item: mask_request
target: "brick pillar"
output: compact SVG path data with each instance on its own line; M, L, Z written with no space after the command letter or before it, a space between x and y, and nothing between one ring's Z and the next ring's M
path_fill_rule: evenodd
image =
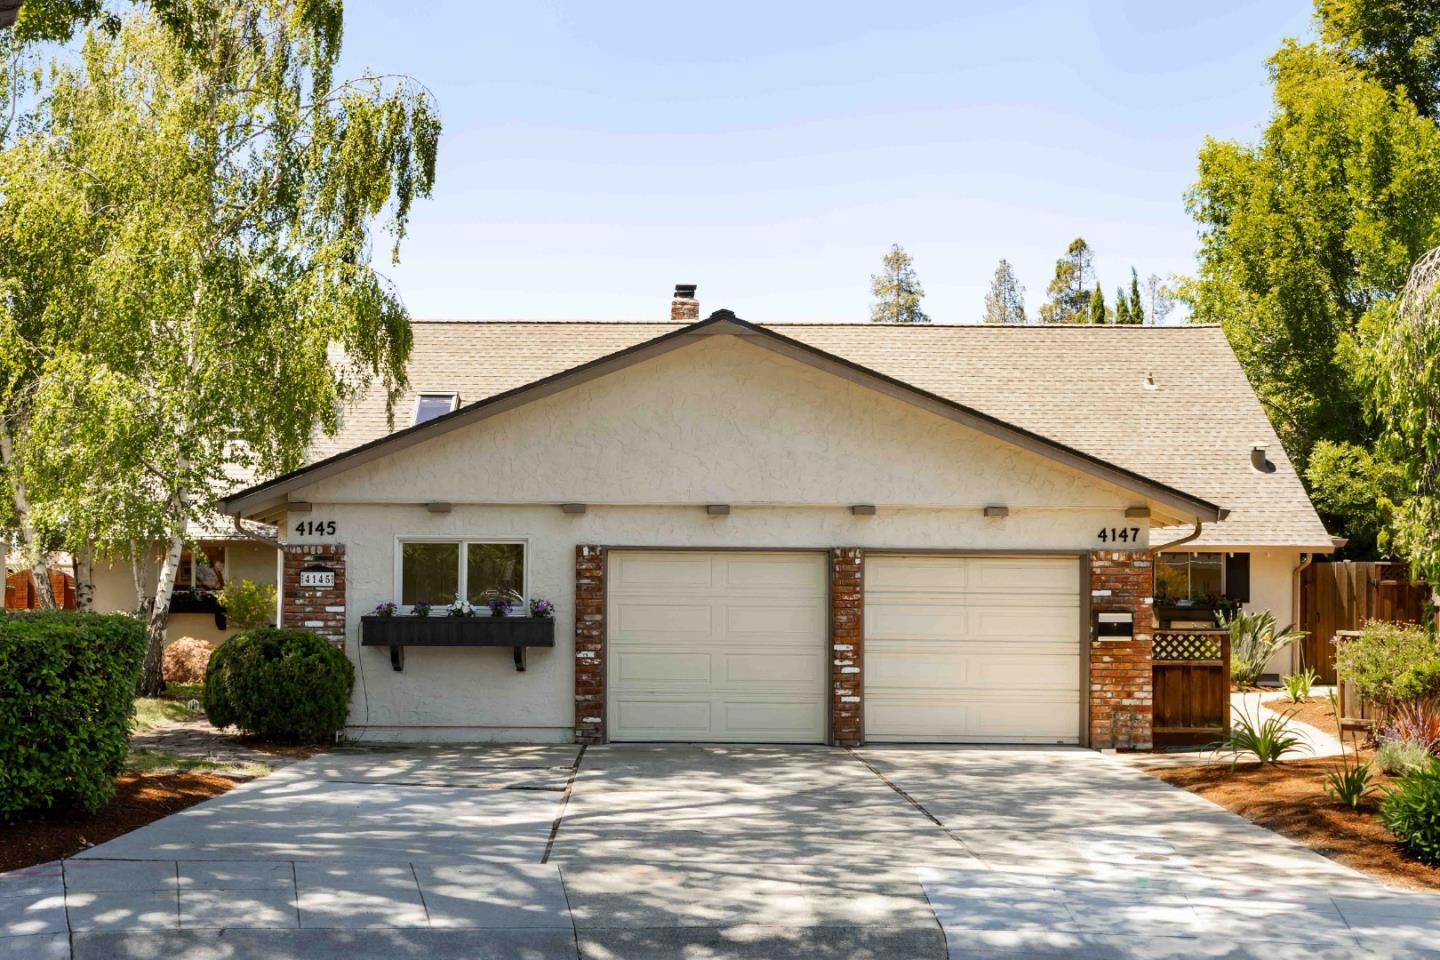
M830 641L832 646L830 707L831 713L831 742L838 746L859 746L863 744L863 588L864 556L861 548L836 548L831 550L831 610Z
M1132 637L1102 638L1090 635L1090 745L1096 748L1111 747L1141 750L1152 747L1153 690L1152 685L1152 643L1155 624L1153 609L1153 565L1150 553L1097 551L1090 554L1091 607L1093 611L1130 612L1134 620Z
M575 743L598 744L606 742L605 649L605 587L606 553L602 547L591 545L576 545L575 619Z
M309 630L321 635L343 650L345 645L346 610L345 601L345 546L341 544L311 545L285 545L283 549L282 627ZM311 566L323 566L336 572L334 587L301 587L300 571Z

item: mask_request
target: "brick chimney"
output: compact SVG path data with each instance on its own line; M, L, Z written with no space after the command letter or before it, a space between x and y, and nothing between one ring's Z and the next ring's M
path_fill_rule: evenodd
M697 285L693 284L676 284L671 307L671 321L687 323L697 321L699 317L699 303L695 296Z

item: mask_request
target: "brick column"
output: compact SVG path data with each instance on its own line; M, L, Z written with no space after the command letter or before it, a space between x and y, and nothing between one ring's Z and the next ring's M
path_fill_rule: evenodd
M831 583L830 589L831 611L830 638L832 650L830 673L831 679L830 707L832 744L839 746L859 746L863 744L863 593L864 556L861 548L835 548L830 551Z
M341 544L311 545L285 545L283 549L282 616L281 627L310 630L322 636L343 650L345 645L346 608L345 601L345 546ZM335 571L335 586L322 588L300 587L300 571L309 566L322 566Z
M602 547L591 545L576 545L575 611L575 743L598 744L606 742L605 649L605 587L606 553Z
M1132 613L1134 620L1132 637L1102 638L1090 635L1090 745L1095 748L1148 749L1152 746L1153 693L1152 684L1152 643L1155 624L1153 609L1153 565L1150 553L1098 551L1090 553L1091 610Z

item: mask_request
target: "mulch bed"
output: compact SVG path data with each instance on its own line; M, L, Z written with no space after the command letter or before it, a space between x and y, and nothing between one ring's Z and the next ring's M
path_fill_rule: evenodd
M1311 698L1298 703L1292 703L1286 697L1264 702L1265 709L1279 713L1291 715L1294 720L1312 726L1333 737L1338 736L1336 720L1327 699ZM1345 737L1346 746L1352 745L1353 735L1348 730ZM1359 738L1362 742L1365 738L1362 733Z
M158 773L124 772L117 779L115 797L93 815L78 811L53 811L23 818L16 823L0 825L0 872L67 857L225 792L237 785L234 779L200 773Z
M1200 795L1260 825L1302 843L1328 857L1381 880L1414 888L1440 890L1440 869L1422 864L1403 853L1377 818L1378 798L1373 799L1359 812L1338 805L1324 792L1324 774L1340 762L1338 758L1285 761L1275 765L1242 764L1233 772L1225 765L1153 769L1146 772L1167 782ZM1375 783L1384 786L1390 779L1376 771ZM1365 750L1361 759L1372 759Z

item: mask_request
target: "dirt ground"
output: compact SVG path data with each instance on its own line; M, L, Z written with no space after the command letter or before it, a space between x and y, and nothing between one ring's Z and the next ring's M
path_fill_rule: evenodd
M1440 890L1440 869L1423 865L1404 854L1375 815L1378 808L1378 793L1358 813L1336 803L1325 793L1324 774L1339 763L1339 758L1284 761L1276 765L1242 764L1233 773L1227 765L1157 769L1147 771L1167 782L1200 795L1268 829L1297 840L1328 857L1383 880L1412 888ZM1381 787L1390 781L1377 771L1374 783Z
M127 771L118 776L115 797L95 814L73 811L55 811L24 817L14 824L0 824L0 872L74 855L92 846L114 838L160 818L223 793L237 785L235 779L202 773L147 773Z

